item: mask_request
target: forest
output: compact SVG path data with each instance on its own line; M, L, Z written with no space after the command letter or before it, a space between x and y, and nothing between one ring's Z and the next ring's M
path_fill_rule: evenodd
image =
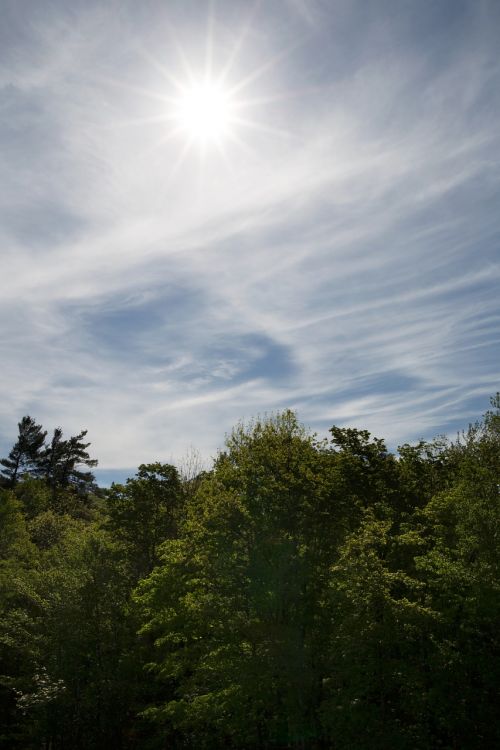
M67 439L59 427L51 435L29 415L21 419L10 454L1 461L0 522L0 744L1 750L279 750L290 749L375 750L500 748L499 700L500 668L500 396L496 394L484 416L455 436L402 445L393 453L366 430L333 426L325 439L307 430L290 410L237 425L208 470L157 463L141 465L133 478L105 489L97 485L85 430Z

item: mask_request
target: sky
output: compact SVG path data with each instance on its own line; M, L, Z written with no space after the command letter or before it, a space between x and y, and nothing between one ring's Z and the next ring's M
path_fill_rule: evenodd
M86 428L102 483L132 475L140 462L179 461L194 447L206 463L223 447L225 436L238 421L291 407L303 423L323 436L333 424L366 428L392 446L440 434L452 435L487 410L490 396L500 389L500 4L495 0L218 0L109 0L0 0L0 384L0 449L5 456L17 435L17 422L27 413L50 430L60 425L68 436ZM209 80L232 107L221 132L212 137L179 119L179 100Z

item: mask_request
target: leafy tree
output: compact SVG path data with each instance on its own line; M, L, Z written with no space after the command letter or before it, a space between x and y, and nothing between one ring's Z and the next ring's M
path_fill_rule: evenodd
M2 669L10 705L14 697L17 710L7 747L34 748L42 744L46 747L103 750L108 747L124 747L124 736L130 725L135 702L139 700L138 689L145 692L135 642L136 622L129 605L129 580L117 547L105 532L90 524L55 516L52 521L56 532L46 544L47 535L42 538L39 566L19 571L8 587L4 613L9 639L5 638L6 659ZM0 627L0 649L4 628Z
M21 504L12 491L0 490L0 748L8 750L16 746L15 739L18 732L19 713L17 709L14 689L17 684L17 680L30 671L34 647L28 623L30 618L23 605L22 582L29 577L29 572L37 563L36 549L31 542Z
M498 396L491 401L494 409L486 414L483 422L470 426L452 448L456 464L454 484L450 489L436 494L425 507L419 517L427 549L416 558L417 568L426 585L434 607L439 614L440 626L435 635L435 641L439 646L438 672L433 684L433 698L439 709L438 713L429 708L439 741L470 748L493 747L500 743L500 735L495 717L500 679L500 640L496 624L500 619L500 542L498 531L500 520L500 435L499 426L500 403Z
M404 444L398 447L399 458L398 465L399 474L398 489L400 496L405 498L407 508L410 513L418 507L422 507L437 493L445 489L453 484L455 467L450 451L450 444L446 438L441 437L429 442L421 440L416 445Z
M15 495L21 503L23 513L28 521L35 518L40 514L45 512L50 506L51 502L51 495L50 490L46 483L43 479L38 479L24 473L22 481L18 482L13 491Z
M330 646L325 655L328 666L320 712L327 736L335 740L335 747L346 749L354 747L360 750L391 748L427 748L434 745L426 730L426 677L420 666L431 664L436 655L431 638L437 616L425 599L423 585L410 561L425 545L419 536L408 529L400 534L391 520L377 518L372 508L365 512L361 526L348 537L341 548L338 561L331 569Z
M18 559L25 558L30 547L30 542L25 517L22 511L22 505L11 490L0 490L0 527L1 531L0 540L0 560Z
M113 484L107 496L107 509L109 516L108 524L116 539L124 543L128 551L127 554L132 564L136 579L149 573L159 561L159 548L164 541L175 536L182 509L183 491L177 468L169 464L155 463L140 466L135 477L127 480L125 485Z
M163 704L151 708L147 714L184 733L192 733L197 747L219 747L224 743L240 747L259 747L271 742L300 746L317 738L320 731L314 709L318 680L318 602L321 598L322 578L314 579L318 528L314 512L327 505L323 495L326 490L317 472L323 457L290 411L272 418L237 428L227 441L227 448L188 506L179 539L164 543L161 563L140 586L138 600L145 619L143 635L155 640L159 652L152 657L153 666L163 680L168 697ZM322 529L330 528L325 517Z
M398 504L398 477L397 464L393 455L388 452L384 441L378 438L372 438L368 431L351 428L341 428L333 426L330 431L332 436L331 447L335 455L335 476L336 491L342 502L350 507L348 513L351 517L351 529L358 525L362 517L362 511L370 507L378 506L379 510L386 513L390 512L391 507Z

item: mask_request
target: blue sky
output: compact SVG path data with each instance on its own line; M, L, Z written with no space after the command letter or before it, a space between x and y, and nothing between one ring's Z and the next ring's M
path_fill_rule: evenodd
M363 426L392 445L455 430L482 413L499 385L500 293L500 6L498 2L429 0L214 2L3 0L0 39L0 254L1 383L0 448L6 454L24 414L71 434L86 427L105 482L151 460L180 461L191 445L208 461L236 421L290 406L304 423L324 435L332 424ZM225 85L244 114L222 141L200 149L183 131L172 133L172 96L189 76L202 77L209 59L213 77L226 71Z

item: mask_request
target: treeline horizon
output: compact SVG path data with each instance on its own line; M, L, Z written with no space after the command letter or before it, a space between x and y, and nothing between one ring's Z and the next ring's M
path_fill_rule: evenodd
M452 440L442 437L401 446L393 454L384 442L363 429L332 427L323 440L303 427L291 410L235 426L209 470L158 462L141 465L134 477L105 489L96 483L85 430L66 439L59 427L50 435L31 416L22 417L12 450L0 463L0 748L4 750L308 750L379 750L478 749L499 746L500 624L500 397L497 393L485 415Z

